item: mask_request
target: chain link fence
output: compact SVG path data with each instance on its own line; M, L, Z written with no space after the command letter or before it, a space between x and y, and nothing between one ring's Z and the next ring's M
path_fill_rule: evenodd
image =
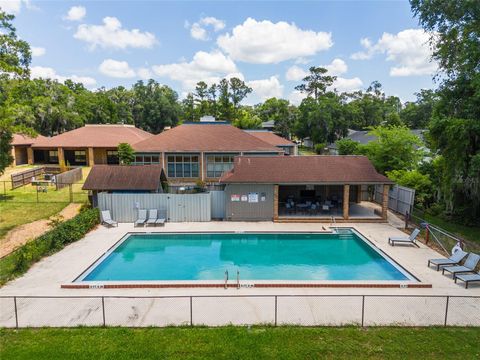
M40 296L0 296L0 327L17 328L32 327L120 326L128 327L169 326L184 326L265 325L278 326L285 325L310 326L480 326L480 296L366 295L234 295L230 296L161 296L157 297L101 296L52 297Z
M405 227L408 228L417 228L421 229L422 236L426 240L426 244L434 248L441 253L447 256L450 256L452 248L459 243L463 250L469 252L480 252L480 243L476 243L462 238L428 222L427 220L412 214L407 213Z
M29 183L18 187L14 187L12 181L0 181L0 202L23 203L86 203L88 200L88 192L82 189L84 183L83 181L73 182L45 182L47 181Z

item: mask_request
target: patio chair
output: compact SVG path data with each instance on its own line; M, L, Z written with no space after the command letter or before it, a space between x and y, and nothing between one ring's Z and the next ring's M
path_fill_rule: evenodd
M144 225L147 220L147 210L143 209L139 209L138 214L138 218L135 222L134 225L135 227L139 225Z
M118 226L118 222L114 221L111 217L110 212L109 210L104 210L102 211L101 212L101 224L103 224L107 226Z
M480 255L473 253L469 253L465 261L463 266L452 266L444 267L442 270L442 274L445 274L445 270L446 271L452 274L455 279L457 272L458 274L463 273L474 273L476 267L480 261Z
M459 279L465 282L465 287L467 290L469 282L480 282L480 273L476 273L472 274L461 274L457 275L454 277L455 283L457 283L457 279Z
M164 226L166 221L167 221L167 210L163 209L158 212L158 217L156 221L156 224L158 224L162 226Z
M145 223L146 227L147 226L152 224L155 225L157 220L157 209L150 209L148 212L148 218Z
M428 268L432 264L436 266L436 271L438 271L441 265L442 266L446 266L459 265L462 260L467 256L467 253L461 250L458 250L447 259L448 258L436 259L432 259L428 260Z
M412 244L418 247L419 247L417 243L416 242L416 238L420 232L421 231L417 228L412 231L409 237L389 237L388 242L393 247L395 243Z

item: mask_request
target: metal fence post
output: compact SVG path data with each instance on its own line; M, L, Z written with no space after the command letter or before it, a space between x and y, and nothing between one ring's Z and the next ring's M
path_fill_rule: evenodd
M278 296L275 296L275 316L274 325L277 326L278 307L277 303L278 299Z
M364 327L364 318L365 302L365 295L362 295L362 309L361 322L361 326Z
M105 311L104 296L102 296L102 313L103 323L103 327L107 326L106 325L105 315Z
M17 303L17 299L15 295L14 298L14 303L15 317L16 329L18 329L19 328L18 323L18 318Z
M193 311L192 296L190 296L190 326L193 326Z
M451 297L447 296L446 300L446 304L445 315L444 326L447 326L448 309L449 307L449 298Z

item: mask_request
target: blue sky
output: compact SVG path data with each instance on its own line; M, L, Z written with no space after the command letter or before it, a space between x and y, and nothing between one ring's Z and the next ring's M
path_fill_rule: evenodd
M293 90L309 67L323 65L339 78L334 86L341 91L364 89L375 79L382 83L387 94L397 95L404 101L414 99L414 93L423 88L434 87L431 77L437 66L429 61L428 35L421 30L411 13L408 1L377 1L297 2L219 1L212 2L134 1L46 1L0 0L0 7L16 14L15 25L20 36L33 46L32 77L54 77L60 80L70 77L85 84L92 89L101 86L131 85L137 80L151 77L174 88L182 96L192 89L197 81L215 82L224 77L237 76L245 80L255 91L246 102L253 103L272 96L284 97L298 104L302 96Z

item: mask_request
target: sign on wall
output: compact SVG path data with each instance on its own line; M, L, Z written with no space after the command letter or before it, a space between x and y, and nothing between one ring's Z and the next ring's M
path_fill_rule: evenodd
M231 197L231 201L234 202L239 202L240 200L240 195L236 194L232 194Z
M258 203L259 199L259 197L258 193L254 192L252 192L248 194L248 202L251 203Z

